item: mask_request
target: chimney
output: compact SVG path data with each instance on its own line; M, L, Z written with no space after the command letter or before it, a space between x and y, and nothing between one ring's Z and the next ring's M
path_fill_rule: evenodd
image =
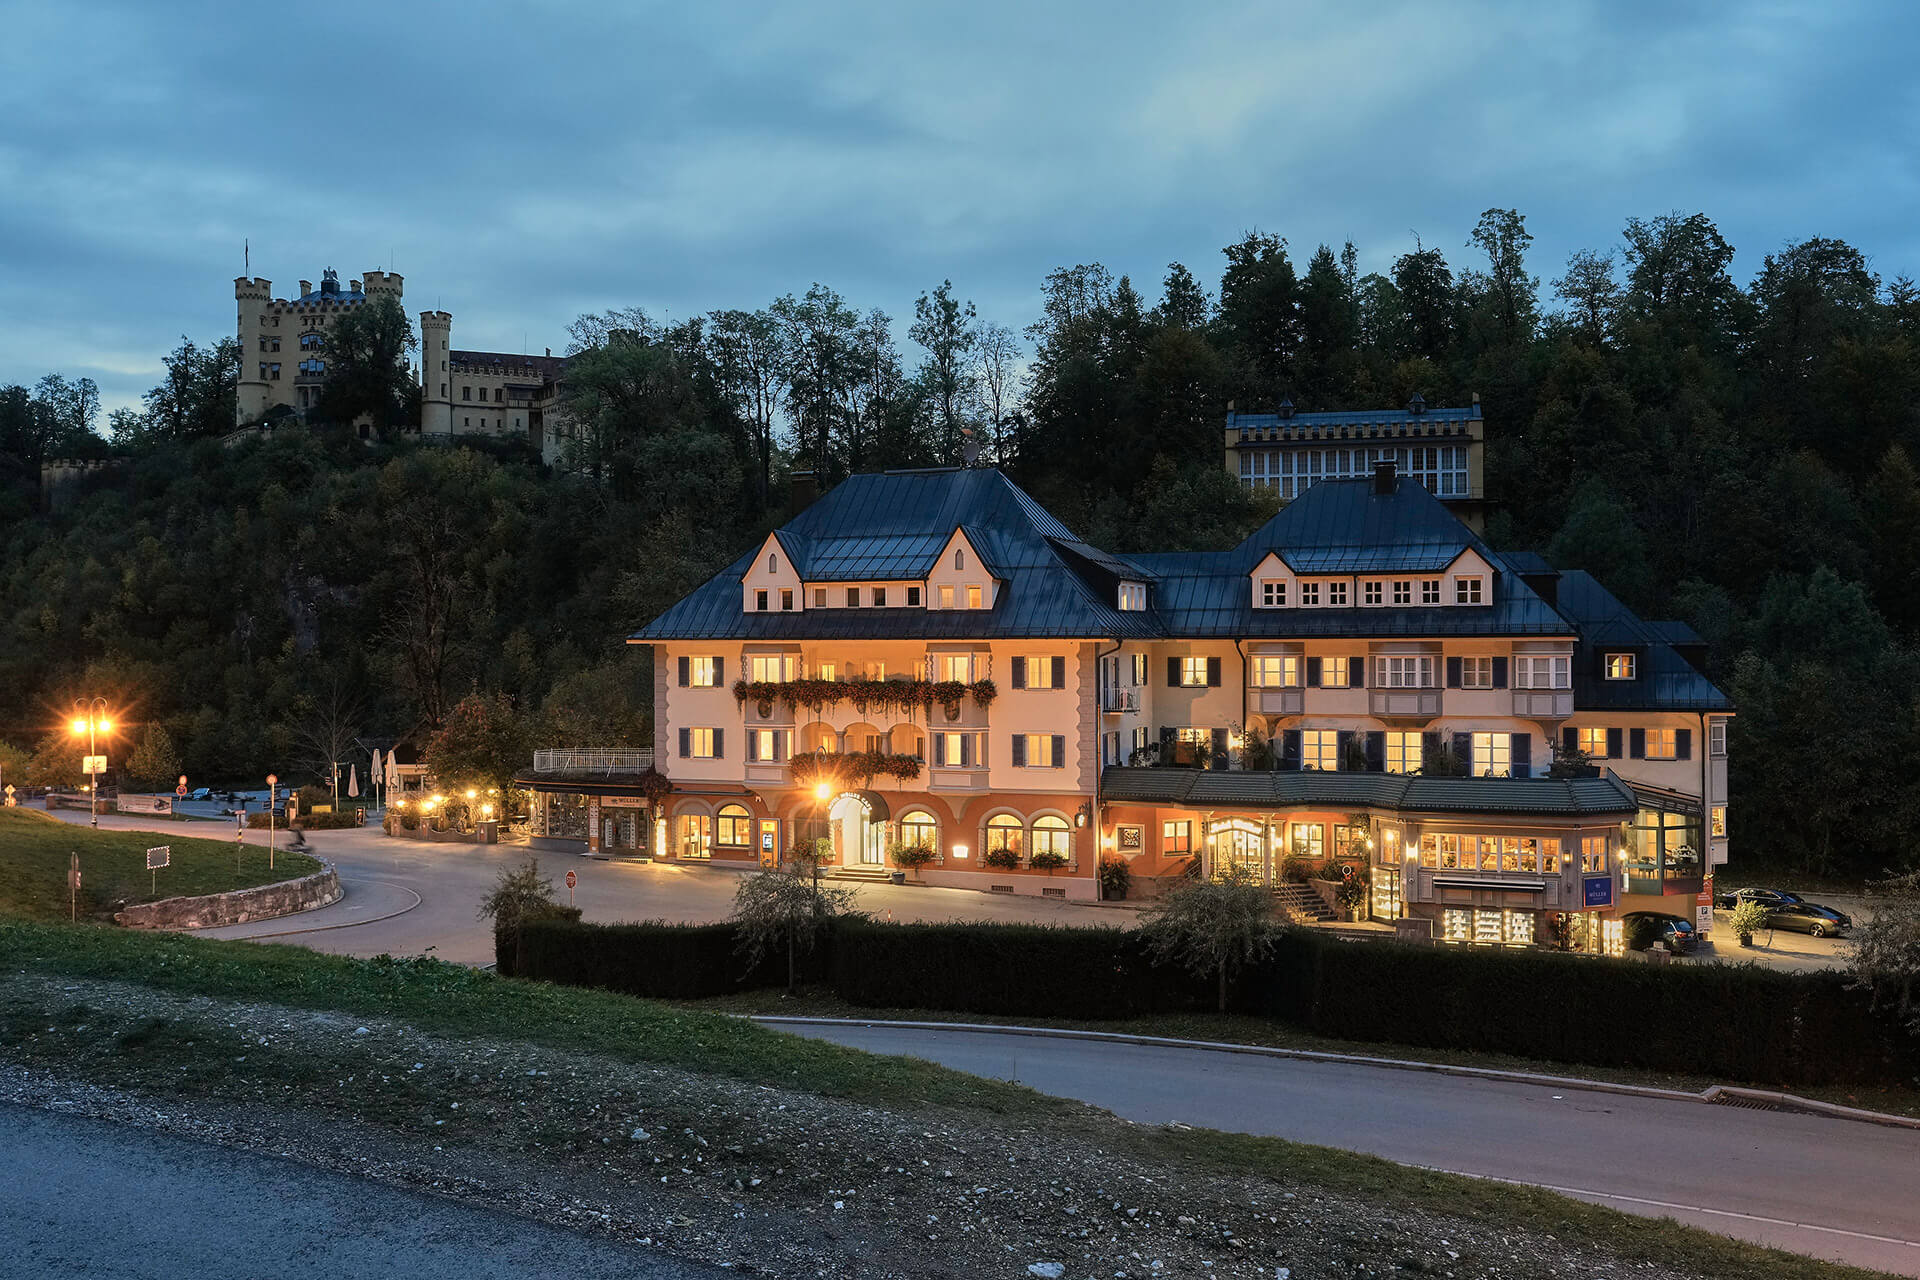
M300 297L305 297L313 292L313 287L310 281L302 279L299 282Z
M358 293L362 291L362 280L354 279L350 281L350 292Z
M551 346L545 348L545 353L547 358L551 358Z
M791 472L790 476L791 488L791 514L797 514L807 508L817 497L817 484L815 472L808 470Z
M1372 491L1375 496L1393 496L1396 491L1396 465L1393 459L1383 459L1375 462Z

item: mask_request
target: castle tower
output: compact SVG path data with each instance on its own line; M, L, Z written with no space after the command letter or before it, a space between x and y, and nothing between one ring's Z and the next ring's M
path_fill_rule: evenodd
M263 323L273 302L271 280L264 278L242 278L234 280L237 309L237 332L240 348L240 365L237 389L235 426L258 421L271 405L271 387L262 375L260 354L265 336Z
M421 429L423 433L452 434L452 409L449 369L451 314L443 311L429 311L420 313L420 360L422 396Z
M391 296L397 300L403 296L403 277L397 273L391 273L375 270L370 270L364 273L362 282L363 291L368 300L381 296Z

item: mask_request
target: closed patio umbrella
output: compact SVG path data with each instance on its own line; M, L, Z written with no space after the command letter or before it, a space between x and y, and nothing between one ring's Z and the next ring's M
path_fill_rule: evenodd
M352 764L350 768L349 784L347 793L350 798L356 798L360 795L357 780L357 764Z

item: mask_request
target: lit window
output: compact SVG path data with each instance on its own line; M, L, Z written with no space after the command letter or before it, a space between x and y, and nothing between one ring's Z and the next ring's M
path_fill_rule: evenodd
M1191 822L1185 820L1173 821L1163 821L1161 852L1163 856L1188 855L1191 851Z
M1058 768L1062 762L1054 757L1053 750L1055 740L1052 734L1024 734L1018 736L1021 749L1021 759L1015 762L1031 768Z
M1300 602L1302 606L1312 607L1320 605L1320 584L1316 582L1301 582L1300 587Z
M1423 735L1419 732L1390 731L1386 734L1385 767L1388 772L1408 774L1416 772L1423 767L1424 757Z
M1717 838L1723 838L1727 835L1726 822L1726 807L1722 805L1716 805L1711 808L1710 831L1711 836Z
M1515 658L1516 670L1516 688L1564 690L1570 687L1570 659L1564 655L1520 655Z
M949 682L971 683L974 678L974 656L969 653L948 653L937 655L935 665L937 679Z
M755 682L777 683L793 680L797 661L794 654L761 654L747 656L746 663L748 679Z
M1302 823L1290 823L1290 847L1293 857L1316 863L1325 860L1325 823Z
M1263 607L1285 607L1287 603L1287 583L1283 581L1262 581L1262 601Z
M1589 873L1605 874L1608 868L1608 836L1584 836L1581 841L1582 857L1582 871Z
M1464 577L1455 579L1455 605L1477 605L1482 603L1482 579L1478 577Z
M1636 655L1631 653L1608 653L1605 658L1605 677L1610 680L1633 680L1636 675Z
M1018 818L1012 815L1002 814L989 819L986 830L986 851L991 852L1003 850L1019 855L1024 852L1025 834L1024 827Z
M1370 606L1377 606L1383 603L1383 584L1378 581L1368 581L1363 584L1363 604Z
M1607 759L1608 753L1607 730L1603 727L1583 727L1577 730L1577 748L1591 759L1598 760Z
M1646 729L1645 734L1645 757L1649 759L1673 759L1677 757L1676 729L1668 728L1663 729Z
M1022 661L1025 688L1032 690L1045 690L1063 687L1054 683L1054 665L1050 657L1045 655L1025 655Z
M1208 659L1203 656L1187 656L1179 659L1180 685L1184 687L1204 687L1208 685Z
M751 761L778 762L785 758L781 740L785 731L766 729L751 730L748 743Z
M1333 581L1328 583L1328 605L1335 607L1345 607L1348 603L1348 583L1344 581Z
M1410 605L1412 601L1412 584L1410 580L1397 580L1392 585L1392 603L1397 606L1403 606Z
M1440 604L1441 597L1440 582L1436 579L1421 581L1421 604L1428 606Z
M940 848L936 820L927 811L915 810L903 815L899 823L900 844L907 847L923 847L937 852Z
M970 763L969 735L957 733L942 733L936 735L938 746L938 759L945 767L967 767Z
M688 682L691 687L712 687L717 683L716 670L716 659L710 656L704 657L689 657L689 678Z
M688 755L693 758L715 758L715 730L711 728L693 728L688 731Z
M1119 588L1119 608L1124 611L1140 611L1146 609L1146 588L1144 584L1134 583L1122 583Z
M941 609L952 609L954 605L954 587L947 585L939 586L938 602Z
M1351 687L1350 672L1351 665L1346 656L1331 656L1322 659L1320 687L1338 689Z
M1257 655L1251 661L1253 684L1257 687L1292 687L1299 685L1299 658L1291 655Z
M1335 730L1302 730L1301 735L1301 768L1324 771L1335 771L1338 767L1338 736Z
M976 610L983 608L983 588L977 585L970 585L966 587L967 597L967 608Z
M1512 771L1512 735L1505 733L1474 733L1472 737L1473 769L1477 775L1507 776Z
M1035 855L1046 853L1070 858L1070 830L1066 819L1053 815L1047 815L1034 819L1031 835L1031 853Z
M679 856L685 859L706 859L710 857L712 843L711 818L704 814L683 814L678 818Z
M1471 689L1489 689L1493 687L1492 664L1492 657L1466 657L1461 659L1461 687Z
M735 804L721 806L716 816L715 843L720 846L735 847L747 847L751 845L752 822L746 807Z
M1135 686L1145 685L1148 681L1148 655L1143 652L1132 654L1132 678L1131 683Z

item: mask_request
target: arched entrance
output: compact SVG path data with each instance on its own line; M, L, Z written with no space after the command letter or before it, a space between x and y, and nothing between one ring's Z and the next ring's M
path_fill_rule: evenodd
M829 834L837 861L841 866L858 865L880 866L884 863L884 845L886 810L882 801L878 806L870 793L847 792L833 800L828 809Z

